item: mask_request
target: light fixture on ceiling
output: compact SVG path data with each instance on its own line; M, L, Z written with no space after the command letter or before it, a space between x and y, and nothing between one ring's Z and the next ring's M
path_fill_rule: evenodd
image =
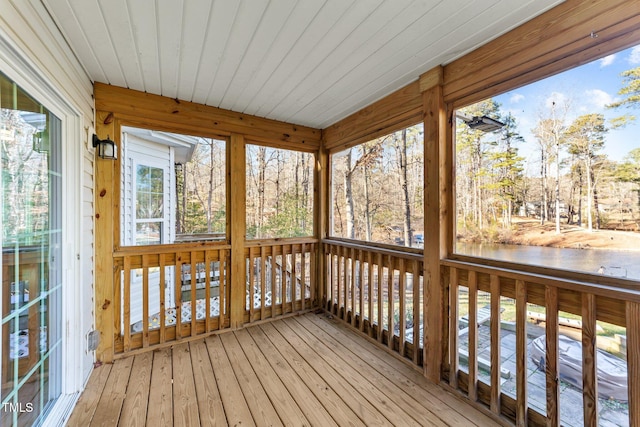
M117 148L114 141L110 140L108 135L106 139L100 140L94 133L92 143L93 147L98 147L98 155L100 158L113 160L117 159Z
M471 129L478 130L485 132L493 132L502 128L506 125L499 121L489 117L485 115L481 116L482 117L474 116L471 118L463 118L463 120Z

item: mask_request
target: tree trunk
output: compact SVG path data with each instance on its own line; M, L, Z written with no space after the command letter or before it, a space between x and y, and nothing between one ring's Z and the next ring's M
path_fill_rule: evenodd
M352 174L353 172L351 167L352 157L352 149L350 149L345 157L345 166L344 179L345 193L346 219L347 237L355 240L355 216L352 189Z
M411 209L408 191L407 156L407 139L406 128L401 133L400 141L396 141L396 149L399 171L403 210L403 230L404 244L407 246L411 246L412 241L411 218Z
M371 204L369 191L369 187L370 173L368 165L364 164L364 185L365 207L365 225L366 241L372 241L372 231Z

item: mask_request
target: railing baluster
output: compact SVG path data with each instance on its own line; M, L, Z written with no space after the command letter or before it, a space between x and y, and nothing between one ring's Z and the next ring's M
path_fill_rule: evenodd
M261 300L260 319L262 320L266 318L266 312L265 314L266 306L266 247L262 246L260 249L260 286Z
M491 309L490 328L491 378L491 385L490 408L494 414L499 415L501 410L500 403L501 383L500 385L501 371L501 327L500 292L500 278L496 275L490 275L490 286L491 300L490 305Z
M212 283L211 264L211 255L212 251L205 251L204 256L204 269L205 301L205 330L207 334L211 331L211 287Z
M459 348L458 344L459 338L459 287L458 268L451 268L450 274L449 311L449 356L450 362L449 383L452 388L457 389L458 385L459 353Z
M350 269L351 273L350 280L350 295L351 323L352 327L356 327L356 265L356 252L355 248L351 248L350 261Z
M191 292L191 319L190 336L195 336L197 331L196 320L197 322L197 283L198 275L196 259L196 254L193 250L190 254L191 284L190 282Z
M306 295L307 281L306 276L307 268L306 270L307 252L307 248L305 243L302 243L301 248L301 278L300 282L301 302L301 310L305 311L306 301Z
M319 296L319 285L320 281L317 273L319 269L318 260L316 252L316 244L312 243L310 248L309 257L309 269L312 274L310 274L310 305L321 304L321 301L318 300Z
M596 348L596 300L594 294L582 293L582 370L583 392L583 406L585 426L598 426L597 391Z
M160 306L159 321L160 322L159 326L160 330L159 335L159 343L161 344L166 341L166 313L165 292L166 270L166 254L159 254L159 266L160 270L159 279Z
M292 310L290 310L294 313L297 299L298 280L297 279L297 256L296 245L291 245L291 256L290 254L291 261L291 272L290 289Z
M477 359L478 337L477 310L477 273L471 270L468 274L468 344L469 348L468 355L469 374L468 387L468 395L470 400L474 402L478 399L477 388L477 384L478 364Z
M362 250L360 250L356 253L358 254L359 270L358 286L359 300L359 306L358 310L359 314L359 329L362 333L364 330L364 312L365 314L364 305L365 300L364 295L365 284L364 275L364 254Z
M545 321L546 343L545 365L546 385L547 420L550 425L559 427L560 423L559 398L560 394L559 385L559 370L558 335L559 327L558 304L558 288L546 285L545 292L545 298L546 316Z
M123 312L124 318L124 351L130 351L131 347L131 324L130 320L131 304L130 292L131 280L131 260L129 256L124 258L124 290L123 294L124 304L124 308Z
M175 286L174 290L175 294L176 312L175 336L177 341L182 338L182 323L181 319L182 309L181 307L182 303L181 299L182 271L181 253L176 253L175 260Z
M399 291L399 353L403 358L405 355L406 339L405 334L406 336L406 268L404 258L399 258L399 281L398 285Z
M338 245L337 249L337 253L336 257L337 263L337 282L336 280L337 288L337 292L336 315L339 319L341 317L340 308L342 302L343 296L343 290L344 282L342 278L343 276L343 270L341 260L342 247Z
M379 251L376 255L377 273L377 315L378 322L377 327L377 338L379 343L382 343L383 339L383 333L384 329L383 320L383 275L384 271L383 262L383 255Z
M249 323L253 322L253 318L255 310L254 304L255 298L255 282L254 278L255 274L254 269L254 248L250 246L249 251L249 260L248 258L249 266L248 278L249 304Z
M142 325L143 329L142 338L142 344L145 349L149 346L149 263L147 254L143 254L142 257L143 282L142 287L142 293L143 297L142 306Z
M527 294L526 283L522 280L516 280L516 377L516 426L527 426L527 341L526 330L526 314Z
M374 284L373 261L373 254L372 250L367 252L368 258L368 276L367 285L368 307L368 333L369 337L373 337L373 307L374 301L373 297L374 293Z
M421 293L420 288L419 261L415 260L412 263L412 280L413 302L413 323L412 328L413 334L412 338L413 346L413 362L417 365L419 360L420 348L420 310L421 306L420 297Z
M389 268L388 266L388 342L388 346L392 351L394 348L394 310L395 301L394 290L394 286L395 272L393 262L393 258L390 254L388 257Z
M274 318L276 315L276 308L277 296L278 296L276 283L277 281L277 266L276 251L275 246L271 246L271 318Z
M225 322L226 295L226 258L227 250L226 249L219 251L219 308L218 329L223 329Z
M287 257L286 246L282 244L281 249L281 258L280 269L281 287L280 291L281 299L281 306L282 310L281 314L284 315L286 312L287 295L286 291L287 285Z
M640 354L637 350L640 346L640 303L628 301L626 303L627 347L628 381L629 426L640 426Z

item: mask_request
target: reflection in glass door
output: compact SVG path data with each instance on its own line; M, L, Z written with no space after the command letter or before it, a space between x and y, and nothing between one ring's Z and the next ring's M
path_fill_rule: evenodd
M61 121L4 75L0 74L0 157L2 200L2 292L1 296L2 314L1 367L0 376L1 390L0 425L5 426L29 426L41 423L61 393L62 366L61 313L62 302L61 257Z

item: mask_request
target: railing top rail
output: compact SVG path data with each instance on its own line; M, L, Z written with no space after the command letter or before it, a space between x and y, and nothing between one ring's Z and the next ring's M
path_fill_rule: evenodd
M384 255L389 255L400 258L423 262L423 252L421 249L404 247L397 246L378 243L374 243L340 238L329 238L321 240L324 244L328 244L345 247L363 250L376 253L381 253Z
M502 277L550 286L563 289L600 296L628 301L640 302L640 286L636 289L631 289L618 287L607 284L600 284L542 274L535 272L526 272L503 267L489 266L467 261L444 259L441 264L449 267L470 270L491 275L498 275Z
M261 239L257 239L247 240L244 246L248 247L279 246L297 244L309 244L318 243L319 239L312 237L294 237L292 238L283 238Z
M193 243L170 244L120 247L112 253L114 258L121 258L129 256L168 254L196 251L219 250L229 250L231 246L223 242L219 243L209 242L199 242Z

